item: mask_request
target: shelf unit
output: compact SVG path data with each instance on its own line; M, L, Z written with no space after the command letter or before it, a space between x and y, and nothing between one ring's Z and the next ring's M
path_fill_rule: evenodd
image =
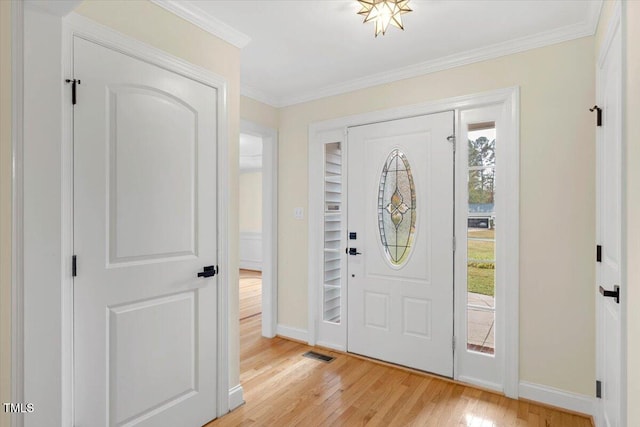
M341 304L342 270L341 241L344 234L342 215L342 152L340 142L325 144L324 181L324 236L323 289L323 318L324 322L340 323Z

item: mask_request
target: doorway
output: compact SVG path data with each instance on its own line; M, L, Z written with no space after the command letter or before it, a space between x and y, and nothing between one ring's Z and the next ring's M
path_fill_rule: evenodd
M271 338L276 335L277 317L277 160L278 155L277 144L277 134L275 130L252 122L242 120L240 128L239 183L239 226L240 230L239 255L239 268L240 319L259 318L263 337Z
M400 229L411 210L410 196L395 197L379 210L378 197L364 194L372 188L355 189L352 182L367 179L379 196L384 166L394 148L390 144L385 157L378 153L379 159L372 159L373 152L355 149L360 158L352 152L355 133L370 126L398 123L421 117L435 117L448 111L455 119L455 130L452 119L443 140L448 142L455 160L455 167L438 175L436 180L442 185L455 182L454 194L444 206L444 210L455 208L450 228L445 221L437 232L448 231L449 237L437 246L427 248L439 257L453 252L455 262L442 262L450 266L454 277L449 286L454 298L438 300L438 307L452 313L453 321L437 319L437 328L453 324L454 328L439 345L443 355L435 360L453 360L453 368L442 370L455 379L503 392L509 397L518 397L519 221L519 88L508 88L486 93L459 97L395 109L345 117L312 124L309 130L309 253L308 266L309 318L308 343L343 351L351 351L390 361L395 359L368 351L366 344L370 337L365 338L362 346L353 343L363 336L355 325L369 323L368 329L384 334L391 326L391 294L365 288L401 272L403 267L392 269L393 262L415 262L417 246L390 262L384 247L378 213L395 214ZM487 128L490 121L500 142L495 166L485 165L490 179L495 169L497 199L490 212L482 212L484 217L502 218L494 236L483 235L484 221L469 212L468 186L469 170L468 132L483 122ZM406 295L401 298L403 306L395 308L398 336L423 336L433 333L435 323L428 325L429 298L426 294L419 297ZM466 245L470 224L475 246L494 246L479 258L482 265L472 265L477 281L471 290L483 300L494 291L495 303L488 304L472 342L467 343L467 329L478 325L467 325L467 307L477 311L476 300L470 302L467 284L468 264ZM423 170L425 156L406 155L406 148L398 145L397 159L404 165L402 153L413 170ZM418 365L400 358L420 358L412 348L403 348L394 363L412 366ZM413 242L419 245L420 233L429 233L417 211ZM394 352L392 341L384 340L374 345L380 352ZM430 205L424 194L416 199L416 209ZM414 279L401 278L398 286L392 286L394 293ZM379 262L365 265L365 250L369 257L377 256ZM363 138L382 139L388 135L381 131ZM378 169L377 179L364 174L369 170ZM357 286L358 274L367 276L367 280ZM412 133L399 131L397 141ZM480 279L494 279L488 286ZM431 366L419 369L439 372ZM351 171L353 163L362 173ZM431 167L449 163L436 161ZM358 220L357 211L366 213ZM424 138L435 137L427 131ZM359 200L367 197L369 205ZM378 271L386 267L391 273ZM429 260L429 253L422 260Z
M240 133L239 162L239 228L240 232L239 247L239 299L240 303L239 312L239 317L241 321L248 318L262 315L262 276L263 254L262 236L263 226L262 222L263 194L262 183L263 179L262 164L263 141L261 136Z

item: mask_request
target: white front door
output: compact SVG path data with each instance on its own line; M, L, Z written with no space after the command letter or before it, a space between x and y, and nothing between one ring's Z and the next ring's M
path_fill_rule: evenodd
M348 139L348 285L348 351L450 377L453 373L453 187L453 144L447 139L454 133L454 112L441 113L350 128Z
M217 90L124 54L77 37L74 41L74 77L81 80L74 110L74 251L77 256L77 275L74 279L74 390L75 426L147 426L151 427L200 426L216 417L217 277L196 277L203 267L215 265L217 257L216 202L216 120Z
M618 25L611 43L598 70L598 102L602 110L602 126L597 130L597 235L601 261L596 263L597 309L598 380L601 381L601 393L600 408L603 426L616 427L621 426L621 305L614 295L617 289L620 298L624 298L625 294L621 280L621 249L621 199L621 132L622 128L621 113L621 52L620 29Z

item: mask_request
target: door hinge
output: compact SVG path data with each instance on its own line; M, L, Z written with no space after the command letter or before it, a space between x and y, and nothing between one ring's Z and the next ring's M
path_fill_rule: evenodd
M456 338L454 335L452 338L452 349L455 353L456 345Z
M456 252L456 239L455 235L452 239L452 244L453 252Z
M602 262L602 247L601 245L597 245L596 248L596 261L598 262Z
M77 102L77 85L81 85L81 80L77 79L66 79L65 82L67 83L71 83L72 85L72 105L75 105Z
M77 257L78 256L74 255L72 257L72 269L71 267L72 273L72 277L76 277L77 275Z
M454 135L449 135L451 136L447 137L447 140L452 143L452 146L454 153L456 149L456 136Z
M598 398L602 398L602 382L598 380L596 382L596 397Z
M589 111L594 112L595 110L597 115L596 120L596 124L598 127L602 126L602 109L596 105L594 105L594 107L589 109Z

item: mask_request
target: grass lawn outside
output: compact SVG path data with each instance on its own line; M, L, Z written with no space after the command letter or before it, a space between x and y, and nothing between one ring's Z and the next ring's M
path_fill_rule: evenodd
M468 264L467 283L468 291L490 296L494 296L495 292L495 241L475 240L473 239L495 239L495 230L481 229L468 229L467 257L469 258Z

